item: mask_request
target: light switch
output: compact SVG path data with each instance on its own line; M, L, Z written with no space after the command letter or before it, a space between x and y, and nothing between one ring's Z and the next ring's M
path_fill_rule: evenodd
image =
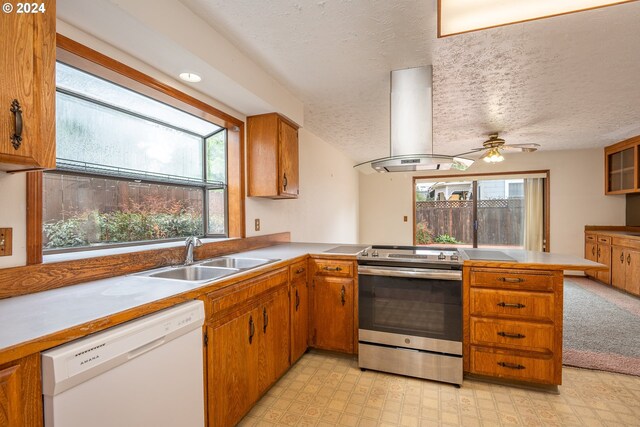
M0 256L8 256L12 255L12 228L0 228Z

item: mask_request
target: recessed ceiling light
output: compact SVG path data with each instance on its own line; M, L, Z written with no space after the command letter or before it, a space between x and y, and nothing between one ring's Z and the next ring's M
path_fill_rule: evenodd
M555 0L440 0L438 10L438 37L442 37L452 35L516 23L580 11L629 2L629 0L621 1L591 0L565 0L561 1Z
M185 72L184 73L180 73L179 76L182 80L194 83L199 82L203 79L198 75L193 73Z

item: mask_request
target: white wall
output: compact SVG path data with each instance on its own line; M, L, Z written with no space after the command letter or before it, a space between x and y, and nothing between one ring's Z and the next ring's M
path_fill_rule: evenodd
M625 225L625 196L604 196L604 165L602 148L588 150L554 151L514 154L507 154L504 163L491 165L478 161L465 174L496 172L507 172L550 169L550 247L552 252L584 256L584 225ZM405 173L360 175L360 205L359 238L361 242L380 244L413 244L412 175L425 176L430 174L424 172L413 174ZM403 223L403 215L409 216L409 222Z
M299 130L300 195L298 199L290 200L277 200L250 198L246 199L247 236L252 236L291 230L291 241L329 243L358 243L358 173L352 168L353 162L335 148L304 129ZM254 221L257 217L261 220L261 228L259 232L254 231Z
M17 266L26 264L26 175L23 173L9 174L0 172L0 228L13 228L12 233L12 255L8 256L0 257L0 268Z

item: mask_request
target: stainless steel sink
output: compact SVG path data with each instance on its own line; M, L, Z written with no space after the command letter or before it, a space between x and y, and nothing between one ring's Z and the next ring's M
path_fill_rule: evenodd
M275 262L275 260L268 259L250 258L221 257L220 257L203 262L199 264L200 266L211 267L219 267L226 268L243 269L241 270L249 269Z
M150 274L144 274L148 277L169 279L194 282L208 281L218 279L238 272L240 270L236 268L223 268L205 267L198 265L192 266L174 267Z

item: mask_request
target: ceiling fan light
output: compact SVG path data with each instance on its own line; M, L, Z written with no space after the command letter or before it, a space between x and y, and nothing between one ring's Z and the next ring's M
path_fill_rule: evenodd
M495 163L502 162L504 159L503 155L500 152L497 147L493 147L482 155L481 159L488 163Z

